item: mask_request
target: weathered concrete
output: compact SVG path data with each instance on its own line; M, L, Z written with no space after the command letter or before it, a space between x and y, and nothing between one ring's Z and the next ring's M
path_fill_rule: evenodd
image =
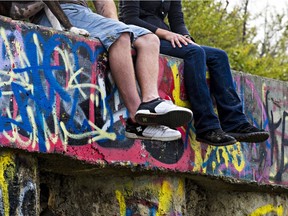
M4 149L1 148L0 155L0 216L17 215L39 215L40 211L39 204L39 191L38 166L36 157L28 156L20 152Z
M178 215L183 212L183 208L185 208L185 197L184 178L173 177L149 176L132 177L104 176L100 178L93 176L86 175L76 176L69 176L65 177L60 175L56 176L50 175L45 177L45 181L42 183L42 187L46 186L49 190L49 198L47 204L47 208L43 211L52 212L56 215L70 215L72 211L74 215L83 215L87 216L91 215L156 215L156 211L161 215L169 215L173 214Z
M212 183L222 185L221 190L217 187L204 187L200 186L194 181L178 175L159 174L151 173L151 175L137 173L131 173L124 176L122 172L105 175L97 175L86 173L83 176L83 170L81 175L67 175L44 173L41 174L42 182L42 188L46 188L45 192L46 199L42 199L43 212L52 215L75 215L96 216L117 215L121 216L128 215L145 215L198 216L228 216L232 215L240 216L249 215L253 216L266 215L272 215L283 216L288 215L288 197L287 193L276 193L271 190L267 193L257 191L247 191L234 185L234 190L230 187L225 189L225 185L219 180L209 182Z
M286 193L288 182L288 154L287 150L288 140L287 121L288 105L287 101L288 91L288 83L234 72L235 85L243 101L245 112L252 123L270 131L270 139L265 142L255 144L240 143L227 147L212 147L196 141L193 126L189 125L177 129L182 133L182 139L174 142L154 142L126 139L124 135L124 127L120 117L127 117L127 110L121 101L117 89L107 66L107 55L98 40L59 32L53 30L0 17L0 146L10 150L12 156L8 156L15 165L7 165L6 160L0 160L0 167L13 171L19 182L13 182L13 188L6 178L13 178L2 170L0 210L0 215L27 214L36 216L39 212L39 199L41 198L41 215L148 215L227 215L262 215L270 211L272 215L287 215ZM160 56L159 92L162 97L170 96L176 104L189 107L183 83L183 62L179 59L166 56ZM16 163L19 149L22 156L23 151L30 153L21 157L21 163ZM236 206L237 197L244 197ZM24 199L26 208L21 208ZM26 196L18 196L23 192ZM240 191L236 186L243 187ZM38 191L41 187L41 197Z

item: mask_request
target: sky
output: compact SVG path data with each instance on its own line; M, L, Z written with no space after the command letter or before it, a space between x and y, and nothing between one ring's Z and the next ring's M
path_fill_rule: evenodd
M275 10L280 11L284 9L286 5L287 7L288 5L288 0L250 0L249 3L248 8L249 8L251 12L255 13L263 11L265 9L266 5L269 5L269 7L272 11L272 9L277 9ZM229 0L229 4L231 8L232 7L237 4L238 4L244 0ZM227 0L220 0L224 2Z
M252 26L257 26L258 32L258 38L261 38L261 30L263 33L263 27L265 10L266 6L268 8L267 11L268 13L279 12L277 13L284 12L285 12L287 16L286 17L288 23L288 0L250 0L248 5L248 9L249 10L253 18L257 14L261 12L264 16L260 17L251 23ZM236 5L239 5L244 0L227 0L229 1L229 5L228 10L232 8ZM219 0L224 3L227 1L225 0Z

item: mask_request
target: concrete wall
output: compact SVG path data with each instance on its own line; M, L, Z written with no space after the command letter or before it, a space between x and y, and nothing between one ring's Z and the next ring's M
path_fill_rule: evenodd
M15 215L39 215L40 211L39 190L39 181L37 161L35 157L30 156L28 157L14 151L7 150L1 149L0 156L0 216Z
M226 215L221 210L241 215L264 215L268 212L274 212L278 215L287 215L287 197L283 194L288 184L288 140L287 119L288 105L287 101L288 89L287 83L240 73L234 73L235 85L243 101L245 112L252 123L270 131L270 139L262 143L240 143L226 147L212 147L196 141L193 126L189 125L177 129L182 133L182 139L174 142L155 142L125 139L124 127L120 117L127 118L127 111L120 98L107 66L107 55L97 39L80 37L0 17L0 145L3 149L10 149L8 156L4 151L0 158L0 166L4 168L0 176L0 215L36 215L40 214L71 215L90 215L80 209L91 209L91 215L108 215L107 211L114 212L110 215L144 215L148 212L152 215ZM183 62L179 59L166 56L160 56L159 92L162 97L169 96L179 105L189 107L183 83ZM236 184L258 186L234 193L235 188L224 188L216 190L209 185L218 186L225 182ZM29 214L25 214L21 204L28 191L33 200ZM216 207L226 200L232 202L243 196L243 205L226 205L216 214ZM30 180L20 173L23 165ZM122 170L138 171L138 177L133 177L135 173L127 173ZM255 192L264 187L272 187L265 191ZM205 182L211 178L216 178L216 182ZM266 191L274 191L280 189L275 195ZM105 170L113 169L112 176ZM15 163L21 155L21 163ZM201 188L195 192L189 188ZM43 208L39 210L39 198ZM164 171L167 175L163 177L159 176ZM253 191L250 196L246 191ZM126 184L131 186L128 191Z
M225 186L221 181L211 180L210 184L222 185L221 189L200 185L194 180L188 180L184 176L172 175L158 175L154 173L150 175L145 175L137 173L133 173L124 175L121 171L104 175L87 174L66 176L48 173L42 174L43 180L42 185L49 189L45 196L50 198L42 201L42 205L46 208L41 210L52 215L83 215L88 216L92 215L103 216L109 215L130 216L149 216L229 216L250 216L271 215L284 216L288 215L288 199L287 192L277 193L272 190L264 192L256 188L251 188L246 190L240 189L236 186L233 188Z

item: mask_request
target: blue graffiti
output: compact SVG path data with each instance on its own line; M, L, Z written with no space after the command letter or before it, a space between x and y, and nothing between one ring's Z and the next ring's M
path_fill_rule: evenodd
M87 55L90 62L95 63L100 55L104 52L104 48L98 47L93 51L85 42L76 42L73 44L70 39L63 35L56 34L47 41L37 32L30 32L25 36L24 41L25 49L28 50L26 53L30 65L22 68L14 68L13 72L20 75L27 74L34 89L33 92L14 82L11 83L11 87L19 112L21 120L16 120L3 115L0 116L0 132L12 130L12 124L25 131L31 133L33 129L29 119L29 114L27 111L27 106L34 105L34 116L37 127L37 133L39 148L40 152L46 152L45 135L43 117L46 119L51 115L56 102L56 95L59 95L61 101L72 104L70 111L67 116L69 116L65 125L68 130L76 134L80 134L86 131L91 131L89 124L87 119L84 119L80 128L75 125L74 117L76 114L79 97L79 89L75 89L72 95L66 91L53 74L56 70L58 73L63 72L65 76L65 66L55 66L51 65L51 57L55 51L56 48L64 45L69 47L72 51L75 64L74 69L76 70L80 69L80 65L77 52L79 49ZM35 33L36 34L42 46L43 52L43 60L42 64L38 62L38 58L37 47L33 38ZM75 78L80 82L80 74ZM0 98L3 95L0 89Z

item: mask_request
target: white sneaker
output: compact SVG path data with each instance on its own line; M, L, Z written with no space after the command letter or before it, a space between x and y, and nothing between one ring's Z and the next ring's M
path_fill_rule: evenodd
M150 126L146 126L140 125L137 123L132 123L130 119L129 118L126 122L125 136L128 138L135 139L155 140L162 141L170 141L177 140L181 138L181 133L178 131L162 125Z
M136 113L135 118L137 122L138 123L142 125L164 125L173 128L178 127L184 125L188 123L192 120L193 115L191 110L186 108L177 106L174 104L169 100L165 100L158 98L151 101L143 103L141 103Z

